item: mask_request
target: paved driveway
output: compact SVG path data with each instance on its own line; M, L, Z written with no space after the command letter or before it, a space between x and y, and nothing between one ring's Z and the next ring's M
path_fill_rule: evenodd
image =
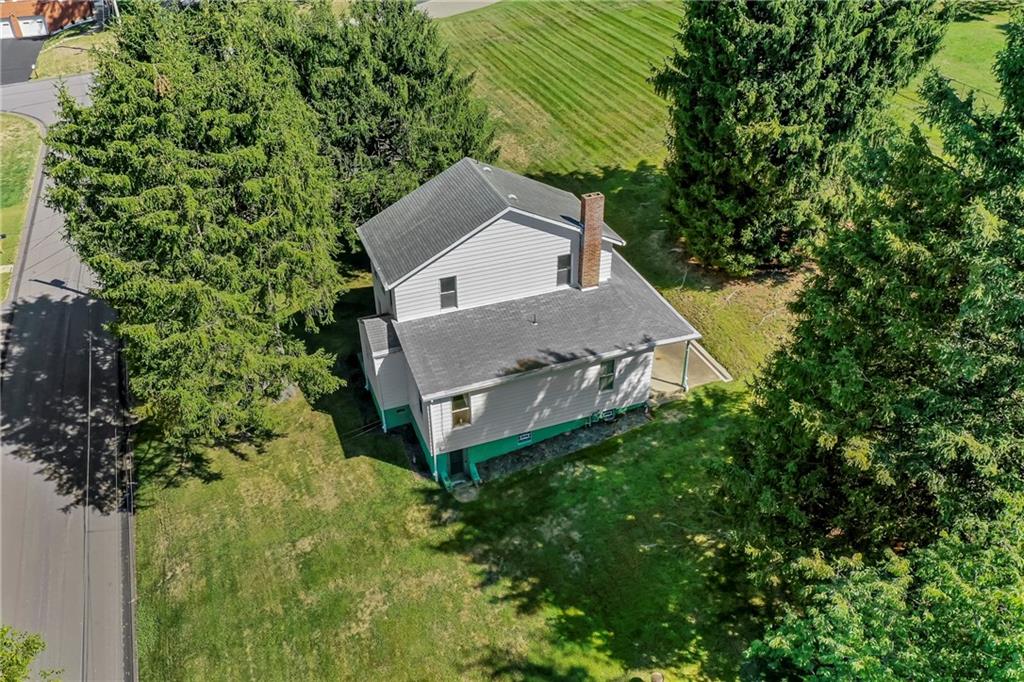
M44 38L29 38L25 39L8 39L0 40L0 84L8 84L28 81L31 76L32 70L44 41Z
M116 461L123 430L119 400L117 351L101 326L112 319L111 310L88 294L93 282L91 274L61 238L62 218L43 204L37 189L15 271L10 301L4 305L5 354L0 391L0 621L15 628L40 633L47 644L38 666L62 669L63 680L122 680L133 676L130 598L132 593L127 515L118 511L119 500ZM32 117L46 126L55 120L55 82L33 81L0 88L0 108ZM80 101L87 99L88 75L66 79L70 90Z

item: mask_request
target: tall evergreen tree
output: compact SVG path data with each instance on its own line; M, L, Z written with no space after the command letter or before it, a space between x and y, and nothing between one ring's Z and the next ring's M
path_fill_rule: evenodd
M324 145L335 165L341 189L336 207L344 232L354 243L355 227L463 157L468 156L487 161L495 158L494 131L483 103L472 97L472 75L463 74L441 39L433 22L409 0L354 0L338 23L325 1L314 7L306 24L304 40L294 50L306 97L321 117Z
M943 132L945 153L937 155L917 130L908 136L893 133L888 144L868 148L858 172L865 194L852 213L852 223L834 228L818 256L820 271L794 305L799 318L791 343L776 355L756 383L752 427L736 447L730 491L738 516L750 522L744 538L769 566L819 551L826 557L845 551L878 552L926 543L967 516L989 517L1000 509L1003 495L1024 489L1024 253L1024 19L1018 11L1009 26L1009 41L996 67L1004 101L1000 113L977 107L971 97L962 100L937 72L928 76L922 93L928 103L924 116Z
M904 86L937 49L946 21L934 10L934 0L795 0L725 0L690 3L678 34L679 47L652 79L657 91L670 101L668 210L675 234L683 238L691 252L705 263L738 274L750 274L757 266L800 261L808 244L837 209L845 188L840 174L850 146L900 86Z
M952 680L964 681L1019 680L1024 674L1024 513L1019 500L992 521L968 519L938 537L933 545L911 551L905 558L891 553L879 565L865 565L858 560L840 561L835 569L826 569L827 581L812 580L804 596L806 605L789 613L749 647L748 656L761 678L830 681L860 680L868 682Z
M123 341L132 391L141 402L140 413L157 423L166 436L185 446L252 435L266 430L264 404L294 382L313 397L339 385L330 371L332 359L320 351L311 354L287 331L296 320L310 327L329 319L342 282L333 259L339 243L331 206L334 190L330 169L319 153L317 121L297 89L294 68L267 43L266 3L203 2L182 11L167 10L155 3L140 3L118 32L115 50L101 56L88 106L80 106L67 94L62 95L60 121L50 130L46 168L53 181L48 200L66 215L67 237L98 278L98 292L118 314L112 331ZM295 11L280 3L279 12Z

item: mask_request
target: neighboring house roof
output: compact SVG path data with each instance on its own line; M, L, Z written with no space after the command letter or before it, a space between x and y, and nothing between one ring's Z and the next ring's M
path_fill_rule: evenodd
M432 399L476 389L508 380L519 374L569 362L606 356L679 340L700 338L700 334L665 301L619 254L614 253L611 278L590 290L568 288L535 296L393 323L414 378L424 398Z
M392 315L361 317L358 321L364 328L370 351L373 356L384 355L402 348L394 329Z
M580 230L579 216L580 200L573 194L499 168L468 158L464 158L364 223L357 231L385 287L389 289L468 236L506 211L516 210L531 214ZM626 242L605 224L603 237L620 245Z

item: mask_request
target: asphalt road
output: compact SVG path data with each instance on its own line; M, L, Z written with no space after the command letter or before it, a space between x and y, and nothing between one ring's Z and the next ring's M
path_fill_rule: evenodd
M0 40L0 84L9 84L27 81L30 77L45 38L10 39Z
M132 592L127 514L120 512L116 462L123 425L120 407L116 348L101 326L113 318L110 309L89 295L92 276L61 238L62 218L45 206L37 183L9 300L4 306L5 359L0 388L0 450L0 621L21 630L39 633L47 645L38 662L39 669L61 669L63 680L120 680L133 678L130 596ZM33 81L0 88L0 109L28 115L45 126L56 120L55 82ZM87 98L88 75L67 79L70 92L80 100Z

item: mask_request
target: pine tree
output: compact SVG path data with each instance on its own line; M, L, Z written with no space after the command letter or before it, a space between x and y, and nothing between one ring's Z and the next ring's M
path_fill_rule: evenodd
M756 383L752 425L735 449L729 489L736 514L748 523L744 539L769 571L817 551L826 557L849 551L872 553L926 544L967 516L987 517L1000 510L1002 496L1024 488L1024 241L1024 13L1017 12L1008 28L1009 40L996 68L1004 97L1001 113L979 108L970 97L962 100L937 72L928 76L922 93L928 104L924 116L943 133L945 153L936 155L920 133L891 133L884 143L868 147L856 170L864 194L852 213L852 223L833 228L818 256L820 271L794 305L799 319L791 342L775 356Z
M294 323L312 327L329 320L342 281L333 258L340 246L331 207L335 188L330 167L320 156L316 119L297 89L295 68L266 41L269 4L204 2L180 11L168 10L154 3L141 3L118 32L115 50L101 57L88 107L63 94L59 122L50 130L46 168L54 183L47 199L65 214L67 237L98 279L97 293L118 313L112 331L123 341L131 388L140 403L139 413L156 424L170 441L186 447L266 432L265 404L296 383L312 398L339 385L331 370L333 359L321 352L310 353L288 330ZM274 7L280 17L295 13L282 2Z
M991 521L967 519L954 530L940 535L932 546L917 549L902 557L890 552L879 565L865 565L859 560L842 561L827 570L828 581L813 581L806 590L804 608L792 610L750 647L748 657L762 679L895 681L968 680L1015 680L1024 676L1024 572L1024 512L1019 501Z
M472 76L462 74L458 65L451 57L432 21L409 0L354 0L339 23L324 2L313 8L302 43L294 48L305 95L320 117L325 148L333 161L340 187L336 209L345 234L354 242L354 228L466 155L486 161L495 159L494 134L485 106L471 95Z
M902 0L887 2L836 0L725 0L689 3L678 37L679 47L652 79L657 91L670 101L668 210L675 235L682 237L691 252L706 264L737 274L750 274L757 266L798 263L822 228L841 207L846 185L842 176L843 162L853 141L864 132L900 86L904 86L936 50L946 22L933 8L934 0Z

